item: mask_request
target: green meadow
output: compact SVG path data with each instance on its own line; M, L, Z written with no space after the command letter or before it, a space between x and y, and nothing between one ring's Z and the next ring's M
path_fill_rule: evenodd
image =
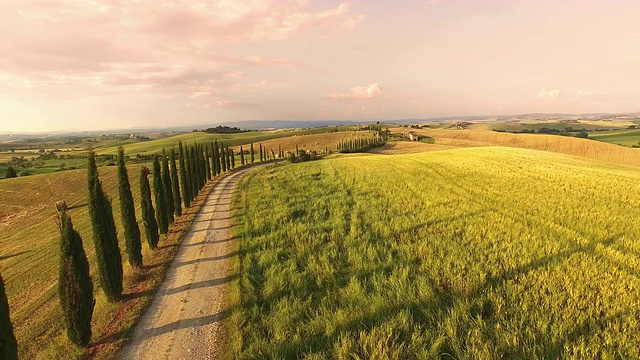
M349 156L259 170L246 178L234 198L238 220L235 228L239 239L238 278L233 284L233 310L228 318L230 358L378 359L387 358L407 359L594 358L640 358L640 291L640 229L635 221L640 215L640 173L637 168L542 151L501 147L482 147L393 156L381 155Z

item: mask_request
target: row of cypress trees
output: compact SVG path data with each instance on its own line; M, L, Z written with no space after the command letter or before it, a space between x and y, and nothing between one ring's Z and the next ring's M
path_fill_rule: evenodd
M374 135L376 136L366 138L346 139L337 143L336 150L342 153L358 152L363 151L384 145L386 141L385 137L378 135Z
M160 234L167 234L171 223L182 214L183 206L188 208L206 183L217 175L235 168L235 157L232 149L216 142L206 146L198 143L191 146L178 145L178 155L173 148L168 153L163 149L162 156L154 155L151 172L146 166L142 168L140 174L140 186L141 216L145 236L150 249L157 249ZM87 346L91 337L91 321L95 302L87 258L84 252L80 235L73 228L71 218L63 212L60 223L61 239L61 258L58 291L65 318L64 322L69 339L78 345ZM89 153L88 168L89 209L93 230L99 282L109 302L121 299L123 278L122 261L110 201L105 194L98 176L94 152ZM117 172L119 193L127 259L132 267L139 268L143 265L140 229L136 220L135 207L126 166L124 152L121 146L118 150ZM153 177L153 202L149 177L151 173ZM0 294L0 308L2 305L2 294Z
M178 217L182 215L183 207L188 208L208 181L236 167L234 150L228 146L216 141L209 144L178 145L178 153L172 148L168 153L163 149L162 156L154 155L152 172L146 167L141 168L140 181L141 218L147 243L151 249L157 249L160 234L168 234L169 225ZM87 346L91 337L91 323L95 302L88 262L80 234L74 229L71 217L63 211L60 217L61 248L60 267L58 279L58 291L68 337L74 343L81 346ZM87 183L89 196L88 205L93 232L99 283L109 301L115 302L121 299L123 288L123 266L110 199L104 193L97 169L95 154L92 150L88 157ZM122 146L118 149L117 164L118 191L127 259L132 268L140 268L143 264L140 228L136 220L135 207ZM3 281L0 274L0 358L17 359L17 345L9 315L9 309ZM259 161L275 159L274 151L269 155L260 143L259 148ZM250 164L241 145L240 158L242 166ZM249 151L250 163L256 162L253 142ZM153 174L153 203L150 183L148 177ZM278 156L284 158L284 153L279 147Z

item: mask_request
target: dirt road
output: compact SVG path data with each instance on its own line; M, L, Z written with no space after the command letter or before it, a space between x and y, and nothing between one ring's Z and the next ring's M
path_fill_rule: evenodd
M229 263L232 256L231 213L231 197L238 180L251 169L244 169L222 178L210 194L183 241L180 249L168 271L167 276L150 307L145 313L135 330L132 340L116 357L124 359L216 359L223 355L224 337L222 322L227 313L228 293L228 283L236 275L228 273Z

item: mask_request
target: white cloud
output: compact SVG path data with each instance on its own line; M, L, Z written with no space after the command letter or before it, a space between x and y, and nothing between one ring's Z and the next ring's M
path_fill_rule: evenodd
M560 94L560 90L558 89L550 89L548 91L545 87L538 92L538 98L543 99L547 99L551 100L556 99L558 98Z
M351 100L349 99L362 100L373 99L377 98L382 97L382 89L379 83L375 83L368 86L358 86L351 88L348 93L334 94L330 94L327 98L331 100Z

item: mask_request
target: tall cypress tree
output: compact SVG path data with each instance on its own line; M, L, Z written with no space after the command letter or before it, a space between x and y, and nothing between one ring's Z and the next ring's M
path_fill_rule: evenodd
M195 150L193 147L189 147L188 151L189 155L189 166L190 174L189 174L191 185L192 193L191 191L192 201L193 201L197 195L199 190L197 184L197 171L195 163Z
M225 151L225 147L223 146L221 146L220 153L222 169L223 172L226 172L227 170L226 156Z
M161 167L162 165L161 175L163 186L163 193L165 197L165 201L167 208L167 217L168 223L174 223L174 215L175 211L172 187L167 154L163 147L162 156L162 160Z
M10 318L10 311L8 301L5 290L4 282L2 277L0 274L0 358L10 360L17 360L17 343Z
M155 153L153 163L153 182L155 202L155 207L156 219L158 226L160 234L167 234L168 230L168 220L166 198L164 192L164 186L162 181L161 172L161 168L159 158L160 157Z
M209 145L211 156L211 177L218 175L216 171L216 154L213 148L213 143L209 144Z
M282 158L282 152L281 145L279 145L278 148L278 158Z
M235 169L235 156L232 148L230 148L230 152L231 164L232 169Z
M226 150L226 154L227 170L231 171L231 160L230 149L227 145Z
M147 242L151 249L156 249L159 241L158 225L155 218L154 209L152 204L150 184L148 178L149 170L147 167L143 167L141 171L140 180L141 208L142 216Z
M91 323L95 302L93 294L93 284L90 277L89 266L79 233L73 229L71 218L63 211L61 221L61 248L60 267L58 279L58 293L64 316L64 321L68 337L73 343L82 346L87 346L91 337Z
M245 164L244 151L242 146L240 146L240 152L241 166L244 166Z
M138 268L142 266L143 258L142 260L140 233L138 225L136 221L135 208L130 186L129 179L125 163L124 151L121 145L118 150L118 158L117 162L118 168L119 192L121 216L123 224L125 239L125 244L128 257L128 261L131 266Z
M184 202L186 208L190 207L191 200L189 188L189 182L187 176L188 172L187 171L187 162L185 159L185 153L182 142L179 142L178 146L179 148L179 153L180 175L180 181L182 192L182 199Z
M171 178L174 207L176 216L182 216L182 209L181 202L182 202L180 194L180 183L178 178L178 174L175 157L175 152L174 148L171 148L170 153Z
M214 164L216 175L220 175L221 171L221 166L219 154L219 147L216 139L214 142Z
M206 172L206 176L207 180L211 181L211 173L210 158L209 149L205 144L204 146L204 152L205 150L204 160Z
M259 154L260 162L263 162L264 160L263 148L261 142L259 145Z
M95 159L95 153L90 151L88 159L88 177L89 199L88 203L90 219L93 226L93 238L95 246L97 264L100 283L109 301L116 301L121 297L122 289L123 272L121 255L116 234L116 229L113 216L111 204L104 193L100 182Z

